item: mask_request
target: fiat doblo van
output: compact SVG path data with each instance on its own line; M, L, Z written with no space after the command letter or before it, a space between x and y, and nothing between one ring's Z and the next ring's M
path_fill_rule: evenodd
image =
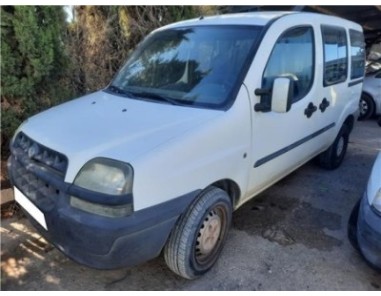
M20 126L11 142L11 155L8 166L17 201L26 212L32 223L47 239L66 255L78 262L98 269L108 269L134 265L158 256L163 251L167 266L180 276L191 279L208 271L217 260L227 235L233 211L270 186L311 159L316 158L323 168L336 169L342 162L347 148L349 135L357 118L364 71L364 45L362 29L359 25L339 18L309 13L260 12L254 13L208 17L171 24L153 32L140 44L110 84L104 89L52 108L30 118Z

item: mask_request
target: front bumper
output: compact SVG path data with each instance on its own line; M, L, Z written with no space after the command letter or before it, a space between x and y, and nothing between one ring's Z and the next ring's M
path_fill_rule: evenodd
M357 224L357 234L358 244L361 252L365 258L370 264L376 268L381 270L381 216L369 205L368 200L366 194L364 194L360 205Z
M23 163L29 160L21 160L11 155L8 164L9 175L12 183L44 214L48 231L43 228L39 223L26 213L33 226L49 241L65 254L75 261L93 268L108 269L131 266L144 262L159 255L171 231L179 216L188 206L198 193L198 190L164 203L145 209L137 211L126 217L112 218L105 217L85 212L70 206L70 184L53 179L36 165Z

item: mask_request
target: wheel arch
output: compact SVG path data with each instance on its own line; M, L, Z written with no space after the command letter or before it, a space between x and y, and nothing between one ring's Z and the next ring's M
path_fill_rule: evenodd
M369 92L365 90L362 90L362 94L364 94L368 96L372 99L373 103L375 101L373 95Z
M175 225L178 224L182 217L195 202L199 199L201 195L210 190L214 187L218 188L226 192L228 195L232 205L232 208L235 209L235 207L238 203L241 195L241 191L239 185L234 181L230 179L221 179L207 186L203 189L198 191L198 192L192 200L187 207L184 208L182 212L177 219Z
M218 188L226 192L230 199L233 210L235 209L238 203L241 196L241 190L238 184L234 181L230 179L221 179L207 186L203 189L198 191L198 192L192 200L187 207L184 208L182 212L178 217L171 231L171 233L173 232L183 217L193 205L200 197L201 195L210 190L214 187ZM169 234L167 239L167 241L170 236L170 234Z
M229 195L232 205L233 209L235 208L238 203L239 200L241 195L241 191L239 185L234 181L230 179L224 179L217 181L208 186L209 187L215 187L219 188L223 190Z
M352 115L348 115L346 119L344 120L343 125L344 125L348 126L349 130L350 133L353 130L355 119L354 115L350 114Z

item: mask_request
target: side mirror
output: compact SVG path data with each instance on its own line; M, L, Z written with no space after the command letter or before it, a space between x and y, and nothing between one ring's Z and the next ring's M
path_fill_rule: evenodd
M289 111L290 110L293 96L293 89L294 89L293 85L294 81L289 78L283 77L279 77L274 80L273 84L271 100L271 111L277 112L280 113L285 113Z

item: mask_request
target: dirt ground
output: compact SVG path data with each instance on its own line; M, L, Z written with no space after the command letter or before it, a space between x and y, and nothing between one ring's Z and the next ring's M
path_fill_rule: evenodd
M348 218L355 203L362 194L377 152L381 150L381 128L373 121L358 122L352 135L346 158L342 166L334 171L325 171L316 166L312 162L305 165L242 207L233 214L233 224L225 247L219 260L213 269L203 277L193 281L184 280L171 272L166 266L162 256L140 266L110 271L100 271L84 267L67 258L41 238L30 225L26 219L18 216L1 220L1 290L8 290L381 290L381 274L370 268L348 242L346 231Z
M5 189L10 187L11 186L9 180L8 181L7 168L7 161L6 159L2 159L0 160L1 162L0 178L1 184L1 189Z

